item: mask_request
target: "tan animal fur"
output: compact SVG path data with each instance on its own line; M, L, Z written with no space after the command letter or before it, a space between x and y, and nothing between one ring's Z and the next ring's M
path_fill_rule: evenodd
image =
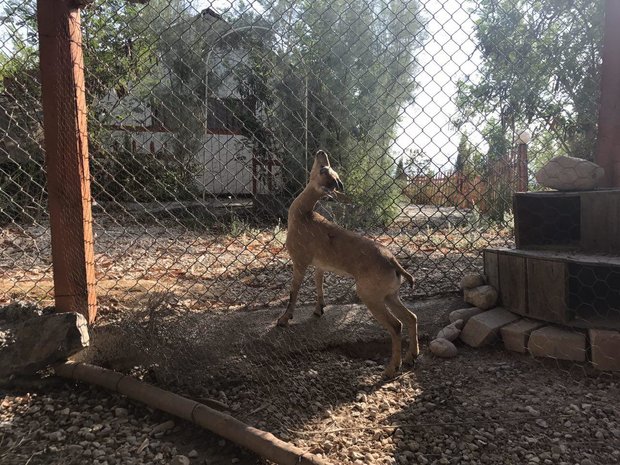
M391 359L385 371L387 377L393 377L401 366L401 337L402 321L408 326L410 344L404 362L412 362L418 355L417 318L401 301L398 295L402 277L413 286L414 279L398 262L392 253L382 245L338 226L314 211L316 203L325 196L337 197L342 189L342 184L337 173L331 168L327 154L323 151L318 151L305 189L291 204L288 215L288 231L286 245L293 262L293 278L287 310L277 321L278 326L286 326L292 318L300 287L307 268L312 264L315 268L315 281L318 298L314 314L319 316L323 315L325 304L323 290L324 271L351 276L355 279L357 293L375 318L389 332L392 342L392 352Z

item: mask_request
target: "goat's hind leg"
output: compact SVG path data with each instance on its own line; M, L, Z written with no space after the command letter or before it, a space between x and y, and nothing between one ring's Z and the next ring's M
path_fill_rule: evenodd
M417 319L416 315L412 312L403 304L398 295L398 293L396 293L386 297L386 302L389 307L399 319L405 323L407 327L409 335L409 347L404 359L404 363L413 363L419 354Z
M304 277L307 266L302 266L293 264L293 278L291 288L289 301L285 312L277 321L277 326L287 326L289 322L293 317L293 315L298 296L299 290Z
M399 370L401 366L401 336L402 324L395 316L391 314L383 301L373 296L365 296L359 292L359 287L358 292L360 297L375 318L390 334L392 343L392 352L390 361L384 372L385 378L393 378Z
M324 314L324 310L325 306L323 286L324 282L324 272L321 268L316 268L315 273L315 280L317 295L317 302L314 313L315 316L320 317Z

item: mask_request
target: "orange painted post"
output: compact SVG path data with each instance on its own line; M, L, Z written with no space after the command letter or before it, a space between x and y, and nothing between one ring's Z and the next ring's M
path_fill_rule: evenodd
M620 26L620 0L606 0L605 13L604 36L602 54L601 89L598 128L598 139L597 150L595 159L597 163L605 169L604 187L620 187Z
M97 308L95 285L94 248L92 223L86 104L79 7L72 0L37 0L37 12L40 46L40 61L46 162L53 263L55 304L57 312L72 311L83 314L91 324L95 321Z

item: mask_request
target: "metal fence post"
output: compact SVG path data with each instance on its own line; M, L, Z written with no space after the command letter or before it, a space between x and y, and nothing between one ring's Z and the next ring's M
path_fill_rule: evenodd
M605 13L604 36L602 54L601 89L598 128L598 144L596 154L596 162L605 169L604 187L620 187L620 27L620 0L606 0Z
M40 46L40 64L44 120L45 154L47 174L56 311L74 311L83 314L91 324L96 316L97 306L95 288L94 246L93 239L85 89L79 6L71 0L37 0L37 11Z

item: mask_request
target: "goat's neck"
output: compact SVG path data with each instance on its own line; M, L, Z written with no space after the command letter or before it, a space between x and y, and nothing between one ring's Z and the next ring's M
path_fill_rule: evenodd
M316 204L323 196L323 195L315 190L315 189L308 185L302 192L293 202L290 209L292 213L296 216L304 216L309 215L313 211Z

